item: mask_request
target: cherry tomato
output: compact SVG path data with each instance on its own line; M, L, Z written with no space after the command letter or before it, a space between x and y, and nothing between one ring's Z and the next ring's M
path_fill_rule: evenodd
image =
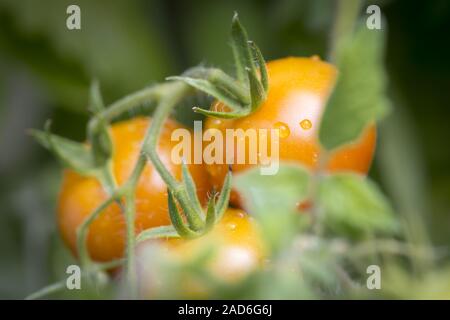
M264 255L263 244L256 224L252 217L251 217L241 210L229 208L219 222L212 231L201 237L192 240L176 239L169 240L169 244L172 250L183 260L186 256L186 251L193 255L213 243L219 249L214 254L214 258L211 262L210 267L213 274L229 280L233 280L240 277L260 264Z
M137 249L141 271L137 273L144 277L141 282L143 286L143 295L147 297L154 297L169 291L173 274L166 275L170 279L166 279L160 274L165 272L157 268L159 262L165 261L172 265L182 266L179 270L182 274L176 285L177 294L186 298L206 298L211 294L211 284L210 279L216 279L221 283L233 284L241 280L252 271L262 267L266 253L265 247L256 221L242 210L234 209L228 209L221 220L217 223L211 231L205 235L191 240L180 238L158 241L162 249L162 257L150 249L146 254L146 244L154 244L155 240L150 240L141 244ZM185 266L206 253L211 255L205 259L202 271L204 279L193 276ZM158 268L165 268L161 264Z
M220 130L225 135L225 129L279 129L279 161L290 161L297 162L312 169L317 168L320 151L318 139L318 132L326 101L335 83L337 72L336 68L314 56L310 58L291 57L272 61L267 64L269 83L269 90L267 98L262 104L257 111L245 117L237 119L224 119L208 118L204 129L214 128ZM358 140L353 143L341 148L331 155L326 167L330 172L341 171L351 171L363 174L368 172L373 157L376 140L376 132L375 125L369 125L364 131ZM223 182L225 175L228 170L228 164L214 164L206 165L214 187L219 190ZM245 163L238 163L235 159L231 166L233 174L238 174L255 165L249 162L249 144L247 139L245 146ZM211 109L219 111L228 110L228 107L216 101ZM231 200L235 205L240 205L239 195L233 190ZM238 158L236 149L227 151L224 144L224 153L234 153L234 159Z
M65 170L58 203L58 224L63 240L76 255L76 229L108 196L100 184L95 178L82 176L71 170ZM136 187L136 214L135 225L136 233L148 228L170 224L167 202L167 187L154 167L148 161ZM125 241L125 218L118 205L114 203L107 208L89 227L87 243L89 254L95 261L109 261L123 256ZM146 132L151 122L150 118L136 118L112 125L111 132L114 146L113 163L113 172L118 184L122 185L130 175L139 156L142 142ZM171 142L171 132L181 126L173 120L168 120L163 128L158 147L158 152L164 164L177 179L181 179L181 165L175 164L171 161L171 151L176 142ZM189 170L196 184L198 196L201 201L206 201L209 188L208 176L202 165L188 165Z

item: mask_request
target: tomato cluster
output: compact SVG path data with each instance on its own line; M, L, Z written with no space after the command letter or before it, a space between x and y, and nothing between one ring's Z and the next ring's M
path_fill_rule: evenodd
M95 178L82 176L71 170L66 170L64 176L58 203L58 225L64 240L72 251L76 254L76 231L78 227L108 196L100 184ZM135 223L136 233L152 227L170 224L167 206L167 187L152 164L147 163L136 187L136 216ZM88 250L93 260L100 261L108 261L122 257L125 246L125 218L118 204L113 203L89 226L88 239ZM113 125L111 131L114 148L114 154L112 159L114 175L118 185L122 185L130 175L138 159L145 134L152 121L147 118L136 118ZM180 179L182 174L180 164L174 164L171 160L171 151L176 143L171 141L171 131L181 127L176 121L168 120L162 131L158 148L158 152L164 164L175 177ZM205 168L200 164L193 164L188 166L189 170L197 185L198 198L205 203L210 186Z
M326 101L334 85L337 74L335 67L315 57L307 58L296 58L292 57L273 61L267 64L269 83L270 87L267 98L255 112L243 118L228 120L210 118L206 120L206 128L216 128L220 130L254 128L279 129L279 156L281 161L293 161L313 169L317 167L320 154L320 145L318 141L318 132ZM223 243L223 248L214 267L219 273L232 277L248 267L256 265L263 257L264 250L254 223L245 212L229 209L222 220L209 235L193 240L184 239L169 241L168 246L181 255L191 252L205 242L217 241ZM58 223L63 239L76 255L76 230L87 216L106 199L107 195L98 181L93 178L82 176L70 170L65 171L58 206ZM167 201L167 187L152 164L148 161L136 189L136 214L135 227L137 232L153 227L170 224ZM97 261L109 261L123 256L125 240L125 219L118 204L111 204L89 227L87 245L90 256ZM122 185L130 175L139 155L143 139L151 120L147 118L136 118L131 120L114 124L111 129L114 148L113 163L114 176L118 185ZM369 125L358 141L340 149L331 156L326 164L326 168L331 171L348 170L363 174L367 173L373 156L376 138L375 125ZM197 187L198 195L204 205L211 187L220 190L228 168L228 164L193 164L188 167ZM171 131L182 126L171 119L166 123L159 140L158 152L164 164L177 179L181 178L181 166L170 161L171 150L175 143L171 141ZM254 165L233 163L231 167L233 175L237 175ZM240 208L242 202L238 194L233 191L231 203ZM239 265L239 261L233 257L236 252L247 255L247 259L241 259L246 265ZM214 103L212 108L225 111L227 107L220 103ZM224 154L235 150L225 150Z

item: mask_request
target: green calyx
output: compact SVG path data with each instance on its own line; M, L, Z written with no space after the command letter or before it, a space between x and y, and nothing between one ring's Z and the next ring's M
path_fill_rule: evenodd
M137 242L158 238L172 238L181 237L190 239L199 237L210 231L216 223L220 221L227 208L231 190L231 171L227 174L220 194L214 192L209 198L205 213L198 199L195 185L186 165L183 163L182 168L183 180L179 185L179 187L175 190L168 188L168 202L169 216L173 225L157 227L145 230L137 236ZM183 210L180 212L179 207Z
M198 107L193 108L194 112L198 112L207 116L230 119L243 117L248 115L255 111L266 98L269 88L267 71L265 61L261 52L254 42L248 40L247 34L244 28L239 21L237 13L236 12L232 20L231 31L231 43L236 72L236 79L230 76L221 70L216 68L199 68L197 73L188 72L180 76L174 76L166 78L168 80L175 80L182 81L195 88L205 93L210 95L230 108L230 111L213 110L205 109Z
M212 229L216 222L220 221L224 213L227 208L231 190L231 173L229 172L226 177L222 190L219 195L215 193L210 196L206 209L206 216L200 206L194 212L194 214L199 214L200 221L201 221L199 225L192 224L187 214L193 214L189 212L185 213L187 224L184 220L177 206L177 204L172 192L169 191L168 204L170 217L174 228L180 236L188 238L194 238L203 235ZM184 178L183 183L190 199L195 198L196 200L190 202L199 204L194 183L191 188L188 186L189 180ZM190 176L189 171L188 173L186 166L182 166L186 168L184 171Z

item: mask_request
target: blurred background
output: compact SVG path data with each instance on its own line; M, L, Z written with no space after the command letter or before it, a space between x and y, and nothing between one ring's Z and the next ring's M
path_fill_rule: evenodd
M216 1L152 0L105 1L71 0L0 0L0 298L21 298L41 287L61 278L72 258L61 242L55 226L55 205L60 179L60 167L49 153L27 136L28 128L42 128L46 119L52 118L55 133L80 141L84 139L86 123L89 115L87 111L88 88L92 78L99 78L105 101L109 103L126 94L184 71L188 67L202 63L219 66L229 71L232 66L228 35L232 13L237 10L250 36L260 47L267 60L290 56L310 56L316 54L326 59L335 1L315 0ZM421 1L388 0L366 3L379 5L387 20L386 65L394 109L380 126L377 156L371 174L389 196L395 207L411 224L411 241L427 241L437 247L450 244L450 108L450 44L446 35L450 29L450 2L446 0ZM75 3L81 7L81 30L66 29L66 7Z

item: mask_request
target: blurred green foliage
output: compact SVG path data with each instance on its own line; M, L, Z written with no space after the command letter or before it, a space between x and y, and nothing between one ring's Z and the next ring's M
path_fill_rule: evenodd
M289 55L309 56L315 54L326 58L334 8L330 1L283 0L279 1L135 0L131 1L75 1L82 9L82 31L70 31L65 28L66 7L74 1L48 0L1 0L0 8L0 202L0 298L21 298L44 285L63 278L65 267L74 261L63 245L56 231L54 212L60 173L56 161L25 134L28 128L42 128L45 119L52 117L55 132L63 136L83 140L88 113L88 91L91 78L100 80L106 105L126 94L200 63L231 69L228 39L229 22L233 12L238 11L249 32L268 60ZM448 103L450 99L450 45L445 34L450 28L450 3L445 0L423 1L387 0L378 2L388 23L385 61L393 110L380 126L377 156L371 175L381 186L408 227L407 236L415 245L431 244L439 247L450 244L450 148L446 146L450 132ZM428 298L436 291L448 298L448 258L439 270L420 277L395 268L387 272L385 283L388 297ZM292 292L289 285L299 277L298 273L285 271L289 264L296 265L296 261L286 261L254 282L261 297L271 298L273 280L279 284L279 297L298 298L315 297L308 287ZM336 262L332 259L323 264L324 271L306 267L309 260L305 258L303 269L320 274L330 274L326 270ZM325 277L319 275L323 288L333 287ZM96 297L94 290L87 292L85 297ZM178 116L186 120L187 116L181 112Z

